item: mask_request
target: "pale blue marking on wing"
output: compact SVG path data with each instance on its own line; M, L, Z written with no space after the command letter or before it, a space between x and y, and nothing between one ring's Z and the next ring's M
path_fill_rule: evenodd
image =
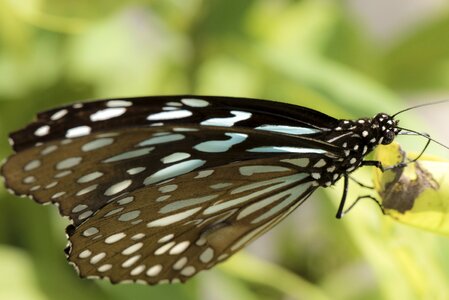
M312 128L301 127L282 125L271 125L265 124L267 125L262 125L255 128L256 130L260 130L274 132L290 134L297 135L304 135L316 133L321 132L321 130Z

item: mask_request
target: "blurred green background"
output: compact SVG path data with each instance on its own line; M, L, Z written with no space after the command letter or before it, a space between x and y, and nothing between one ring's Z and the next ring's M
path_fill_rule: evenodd
M242 96L271 99L308 106L340 118L370 116L380 111L395 112L414 103L438 99L449 94L449 13L447 1L387 0L380 1L254 0L144 0L136 1L0 0L0 159L12 153L7 141L7 133L26 125L38 111L80 99L185 93ZM63 250L65 244L64 229L68 221L59 217L54 207L42 207L29 200L11 196L0 186L0 299L214 299L369 299L449 299L449 239L397 223L387 216L382 216L376 205L368 201L360 204L341 221L334 218L342 189L338 186L318 192L279 226L253 244L243 253L214 269L201 273L188 283L153 287L138 285L112 285L105 281L81 280L66 262ZM418 130L429 130L443 141L449 104L430 108L432 125L415 111L401 116L402 125ZM358 179L369 184L371 172L367 170L358 172ZM349 200L367 192L353 184ZM416 138L406 138L418 147L423 143ZM436 115L444 116L439 124Z

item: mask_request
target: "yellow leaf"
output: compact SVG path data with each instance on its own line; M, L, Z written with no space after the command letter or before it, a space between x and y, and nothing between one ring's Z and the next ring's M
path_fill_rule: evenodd
M444 159L427 155L422 155L418 161L409 164L405 167L394 168L383 172L377 169L375 170L374 183L375 188L379 195L386 214L402 223L449 236L449 177L446 175L449 170L449 161ZM384 167L391 166L403 161L405 154L400 148L399 144L394 143L389 145L380 147L375 154L376 160L381 161ZM413 159L417 154L409 154L407 159Z

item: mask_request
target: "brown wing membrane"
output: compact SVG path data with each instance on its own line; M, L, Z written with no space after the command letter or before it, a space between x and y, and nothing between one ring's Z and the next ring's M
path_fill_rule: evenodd
M77 228L72 226L68 230L71 245L67 250L69 260L76 265L82 277L108 277L112 282L135 281L153 284L168 282L184 281L200 271L211 267L227 258L276 224L307 198L317 188L308 173L301 173L293 161L276 158L269 158L242 162L193 172L150 186L127 193L115 199Z
M58 203L61 214L70 218L76 226L92 215L109 201L124 193L193 171L197 171L234 162L279 156L278 148L298 149L305 152L300 154L290 153L282 153L285 157L294 156L316 158L324 155L335 156L341 150L329 144L302 137L278 134L275 141L271 140L272 134L268 132L250 130L241 128L205 127L171 127L166 126L126 129L101 133L73 139L67 139L50 142L24 150L12 156L1 169L5 177L6 186L17 194L30 196L40 203ZM263 152L251 150L263 148Z

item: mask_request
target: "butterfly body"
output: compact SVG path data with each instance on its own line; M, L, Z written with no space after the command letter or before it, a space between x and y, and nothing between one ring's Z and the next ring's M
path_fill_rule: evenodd
M254 99L201 96L165 96L104 100L67 106L39 114L36 121L11 135L15 152L2 168L6 186L16 194L29 196L39 203L56 203L61 213L73 222L67 229L70 244L66 250L69 261L75 265L82 276L109 278L112 282L137 281L152 284L183 281L227 258L278 223L309 197L317 187L331 185L363 164L363 158L378 145L391 143L398 132L397 121L385 114L358 120L339 120L308 108Z

